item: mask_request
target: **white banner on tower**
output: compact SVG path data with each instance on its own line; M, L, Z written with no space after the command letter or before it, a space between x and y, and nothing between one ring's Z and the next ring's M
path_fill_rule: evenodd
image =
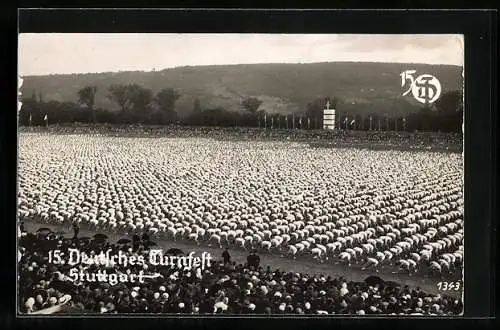
M331 109L329 108L330 104L329 100L328 102L327 100L326 107L324 110L323 123L323 128L326 129L334 130L335 129L336 115L336 111L335 109Z

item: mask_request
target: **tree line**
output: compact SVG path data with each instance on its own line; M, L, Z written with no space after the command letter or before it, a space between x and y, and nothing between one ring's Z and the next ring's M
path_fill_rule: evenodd
M270 113L261 107L263 101L254 97L243 98L241 105L246 111L232 111L222 107L204 108L198 98L193 101L193 109L188 116L180 118L175 109L176 103L182 95L173 88L165 88L156 93L137 84L112 84L106 90L107 98L117 106L118 111L109 111L95 106L96 93L99 92L96 86L86 86L78 91L75 102L44 101L34 90L31 97L24 97L22 107L19 113L19 126L37 126L58 123L69 123L73 122L88 123L137 124L165 125L172 124L200 126L228 126L257 127L275 129L323 129L323 110L328 106L336 110L336 128L352 130L388 130L461 132L463 112L462 95L459 91L446 92L433 105L425 107L407 117L383 115L372 113L364 115L342 111L343 104L335 97L319 98L309 103L304 111L286 115Z

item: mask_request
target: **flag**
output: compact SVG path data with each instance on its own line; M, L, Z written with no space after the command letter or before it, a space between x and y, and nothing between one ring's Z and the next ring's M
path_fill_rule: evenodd
M47 118L48 120L47 113L44 117L44 121L47 121Z
M308 126L310 126L310 118L308 116L307 120L308 118Z
M300 126L302 126L302 116L301 118L300 116L299 121Z
M265 113L264 116L264 126L267 127L267 117Z
M355 119L353 119L350 124L351 125L355 123Z
M30 113L29 118L29 124L31 127L32 120L32 116Z
M348 121L348 117L345 117L344 123L347 123Z

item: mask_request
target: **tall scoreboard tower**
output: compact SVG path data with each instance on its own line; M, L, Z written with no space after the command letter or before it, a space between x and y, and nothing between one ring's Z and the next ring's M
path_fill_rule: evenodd
M323 126L324 129L334 130L336 129L335 124L336 126L336 110L334 109L330 109L330 101L328 100L326 104L326 108L324 109Z

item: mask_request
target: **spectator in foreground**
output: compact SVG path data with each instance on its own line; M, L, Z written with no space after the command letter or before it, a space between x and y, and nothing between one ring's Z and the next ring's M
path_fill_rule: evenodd
M80 230L78 221L76 220L74 220L72 224L74 234L73 238L75 241L78 237L79 231Z
M253 270L243 265L223 269L216 262L202 272L180 271L175 268L164 269L152 267L148 271L161 272L164 276L141 283L119 283L114 285L104 282L89 282L75 283L66 279L64 275L69 270L62 265L50 264L40 253L48 241L52 247L65 251L72 246L87 252L107 250L104 246L81 241L68 242L55 235L47 237L28 233L19 241L23 250L19 265L19 308L24 313L31 313L67 302L67 307L75 309L75 313L157 313L208 314L307 314L311 315L344 314L368 315L373 314L396 314L445 316L458 315L462 312L463 305L460 300L444 295L435 295L392 282L375 283L348 281L343 278L332 278L328 276L287 272L276 269L255 267L258 257L254 251L249 257ZM117 266L117 271L124 272L128 267Z
M228 251L229 249L230 248L226 248L224 252L222 254L223 262L224 260L224 265L226 266L230 265L231 261L231 257Z
M250 270L257 270L259 266L260 262L260 257L256 254L256 250L253 250L251 254L247 257L247 263Z

